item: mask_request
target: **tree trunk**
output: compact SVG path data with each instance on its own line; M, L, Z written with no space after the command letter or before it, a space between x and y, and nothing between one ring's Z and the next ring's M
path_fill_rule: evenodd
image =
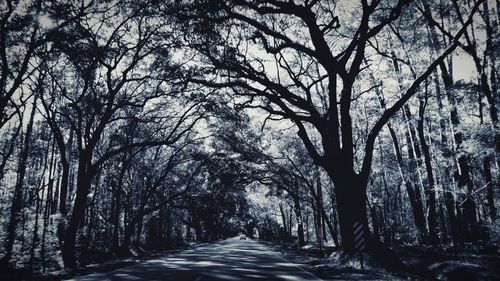
M458 187L466 191L466 197L463 204L463 215L462 220L463 224L463 228L466 232L466 241L472 241L476 239L474 236L477 221L476 216L476 206L473 197L474 186L471 177L471 171L469 163L468 155L462 151L463 136L462 132L455 130L454 134L455 148L458 153L457 161L458 165L455 175L458 183ZM445 67L441 63L441 70L447 95L450 105L450 118L452 126L456 127L460 125L457 108L456 101L451 88L453 84L452 79L449 75Z
M458 183L458 187L466 192L466 196L463 205L463 213L465 217L460 217L457 213L457 218L461 219L463 223L462 229L466 230L466 240L470 241L475 240L473 233L475 233L477 224L475 203L473 199L473 194L474 186L472 180L468 156L466 152L462 151L463 135L461 131L455 129L460 125L460 121L457 108L457 103L452 89L454 84L452 74L451 75L452 68L446 66L444 62L440 62L439 67L441 72L441 76L449 105L449 115L454 134L453 135L455 147L455 150L458 154L457 160L458 166L455 173ZM431 39L432 39L434 48L438 51L442 48L437 33L436 28L429 21L429 30ZM424 3L424 9L428 15L430 12L430 7ZM456 206L458 214L459 210L460 206Z
M87 197L90 189L92 178L90 168L90 163L92 155L91 151L87 150L82 150L80 153L79 165L78 169L77 182L76 197L71 217L65 234L64 243L62 249L62 256L65 268L74 269L78 266L77 265L75 254L76 235L80 224L83 220L85 216Z
M118 185L119 186L114 186L114 190L113 197L114 195L113 203L114 201L113 220L113 229L112 244L112 248L114 249L118 249L119 245L119 236L120 222L121 200L121 181L122 177L118 180L120 181Z
M321 180L319 174L317 176L317 191L314 190L314 186L310 185L308 185L310 193L312 194L313 199L316 204L313 203L313 205L317 211L318 216L322 217L328 228L329 232L331 235L336 246L340 245L337 236L338 231L336 229L336 225L335 228L332 224L324 207L321 186ZM322 225L323 230L324 229L324 225Z
M17 179L11 204L9 221L7 229L7 236L5 242L5 254L2 260L7 264L8 264L12 256L12 252L15 239L17 226L22 208L22 203L24 188L24 177L25 177L31 141L31 137L33 129L34 117L36 109L37 95L35 95L30 114L30 118L26 130L25 137L24 137L22 150L19 157L17 173Z
M306 213L305 218L305 227L306 231L305 234L305 239L308 244L310 242L309 231L309 215L310 214Z
M492 177L490 161L490 157L486 156L488 157L484 157L483 162L483 171L486 183L487 189L487 199L490 217L492 221L494 221L496 217L496 209L494 199L494 188L493 190L494 185Z
M122 160L122 164L120 169L118 178L118 182L113 181L112 184L113 200L114 204L112 221L113 221L112 249L119 249L119 233L120 225L121 203L121 191L123 183L123 179L126 171L128 163L126 154L125 153Z
M338 225L336 208L335 201L336 203L335 198L333 192L330 197L331 201L332 209L331 220L331 224L329 225L327 220L327 225L330 230L330 226L332 227L331 232L332 230L332 238L336 247L338 247L340 244L338 240Z
M131 225L130 222L127 227L125 229L124 236L120 249L125 252L128 251L131 244L131 240L135 230L135 224Z
M458 222L455 211L455 200L454 193L450 184L446 181L452 181L451 170L448 165L443 165L442 169L444 174L441 184L443 186L443 190L444 204L446 208L446 212L448 216L449 226L453 242L455 245L458 241ZM448 145L448 139L446 134L447 128L444 114L441 110L444 106L443 102L442 104L443 97L439 83L439 78L436 72L433 78L435 87L436 94L436 98L438 103L438 107L440 115L440 142L444 145ZM447 152L443 152L443 157L449 158L449 156L445 154Z
M422 203L420 199L421 195L418 185L415 185L415 190L410 182L416 182L407 178L404 167L405 167L400 146L395 132L390 121L387 124L393 145L397 160L399 173L404 184L408 195L415 225L419 232L419 239L422 240L426 235L425 217ZM405 117L407 126L406 135L409 143L407 143L410 157L413 163L417 163L413 154L413 143L412 138L410 135L411 127L408 123L410 113L408 108L405 108ZM386 110L386 104L381 91L376 87L376 91L380 106L384 110ZM399 67L397 63L393 62L397 73L399 73ZM410 178L415 178L414 173L410 171ZM375 81L373 74L371 74L372 83ZM418 170L418 163L417 167Z
M330 177L335 186L336 203L337 207L340 229L340 233L342 241L342 247L344 251L349 254L353 254L355 250L354 231L353 226L357 221L363 225L364 241L368 241L369 235L368 222L366 210L366 198L365 187L363 187L358 175L357 175L352 171L341 170L340 166L336 167L336 175L331 169L327 170Z
M416 138L417 133L411 121L412 119L412 113L408 104L405 104L402 109L403 116L406 126L406 135L409 158L409 167L408 172L414 188L413 201L413 210L415 221L420 232L419 239L420 241L424 241L427 236L427 228L425 219L424 208L421 189L424 189L423 183L420 172L420 167L422 164L420 147L416 141L417 137ZM397 60L393 52L393 64L397 79L400 93L403 91L401 85L403 85L403 76Z
M288 234L287 221L285 213L283 208L282 203L279 203L279 207L282 219L283 225L285 232L287 234L287 238L289 236Z
M408 132L406 134L408 148L409 146L408 152L410 160L409 168L410 180L406 182L409 193L410 200L412 201L412 208L416 224L419 230L419 241L425 241L427 236L427 228L425 219L424 208L422 200L422 193L420 188L419 179L418 180L419 175L415 175L415 169L418 174L418 161L412 148L413 146L412 144L413 140ZM412 186L411 182L414 183Z
M38 233L38 225L39 215L40 203L40 199L38 195L38 190L35 189L35 202L36 200L35 206L36 204L35 211L35 220L34 225L32 242L30 254L29 265L30 272L33 272L35 255L35 250L38 243L39 238ZM42 192L42 198L43 196L43 190ZM43 186L43 181L42 184Z
M191 227L192 223L191 219L188 214L188 218L185 220L187 221L186 226L186 230L185 239L188 245L192 241L191 232Z
M195 230L196 240L198 242L200 242L202 239L202 228L200 222L197 220L196 220L193 225Z
M140 216L137 223L137 227L135 243L133 243L137 246L140 246L141 235L143 226L144 218L143 216Z
M322 232L322 237L325 242L328 240L326 236L327 236L326 233L325 220L328 220L328 217L325 211L324 207L323 194L323 190L321 182L320 174L318 172L317 179L317 191L318 203L319 217L320 229Z
M315 228L316 240L317 245L320 250L323 250L323 240L321 226L321 217L322 217L318 207L316 207L315 210L316 210L314 218L314 224Z
M69 172L70 166L69 168L69 163L65 158L65 156L61 156L62 175L61 176L59 209L61 216L58 226L58 232L59 240L63 242L64 238L65 222L67 214L66 201L68 194Z
M294 195L294 210L296 215L297 225L298 225L297 230L298 242L298 246L301 247L305 244L304 237L304 230L302 214L298 195Z
M427 95L425 101L421 99L420 102L419 119L417 129L422 150L423 153L428 182L427 187L425 190L426 198L427 212L427 216L429 231L429 242L433 244L437 243L439 239L437 234L438 230L437 218L436 211L436 202L435 185L434 176L431 163L430 149L425 139L424 132L424 118L425 108L427 101Z
M380 233L379 218L378 213L376 209L376 206L374 205L370 206L369 204L368 208L369 207L372 220L373 232L374 239L381 241L380 240Z

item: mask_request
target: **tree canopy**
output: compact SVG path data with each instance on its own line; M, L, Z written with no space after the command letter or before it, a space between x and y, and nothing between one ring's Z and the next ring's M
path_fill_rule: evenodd
M498 131L498 3L493 1L428 1L216 0L169 1L141 0L83 1L8 1L2 2L0 17L0 208L6 215L0 219L1 269L24 269L37 275L60 268L75 269L90 263L155 249L171 249L197 241L209 242L243 233L253 237L296 243L299 248L311 243L323 251L331 244L350 256L358 250L354 225L361 224L366 254L378 259L400 245L453 246L481 241L498 243L497 188L500 175L500 135ZM386 269L401 266L397 259L386 258Z

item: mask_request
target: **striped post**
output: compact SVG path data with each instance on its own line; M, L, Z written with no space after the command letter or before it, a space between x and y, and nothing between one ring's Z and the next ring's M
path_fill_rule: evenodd
M356 221L353 225L354 240L355 248L356 251L359 252L360 264L362 269L364 269L363 263L362 252L365 248L365 239L364 234L363 227L362 223Z
M364 235L363 226L360 222L356 222L353 224L354 236L355 250L358 251L363 251L365 248L365 242Z

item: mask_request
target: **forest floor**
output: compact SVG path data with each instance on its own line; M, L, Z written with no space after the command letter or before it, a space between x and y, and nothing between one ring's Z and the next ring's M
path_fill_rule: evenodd
M315 247L307 246L299 249L294 245L271 242L265 242L268 246L279 252L288 260L313 273L324 280L451 280L500 280L500 249L497 245L477 244L468 244L455 248L412 246L395 248L394 250L401 260L409 269L407 273L399 274L390 273L365 261L362 269L358 258L346 259L332 247L326 249L326 253L322 253Z

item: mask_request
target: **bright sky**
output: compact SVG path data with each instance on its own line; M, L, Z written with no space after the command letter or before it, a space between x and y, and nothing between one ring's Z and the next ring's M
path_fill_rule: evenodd
M476 78L477 72L475 71L475 67L473 61L471 57L467 55L459 55L455 54L453 58L453 72L454 78L456 81L460 80L471 81Z

